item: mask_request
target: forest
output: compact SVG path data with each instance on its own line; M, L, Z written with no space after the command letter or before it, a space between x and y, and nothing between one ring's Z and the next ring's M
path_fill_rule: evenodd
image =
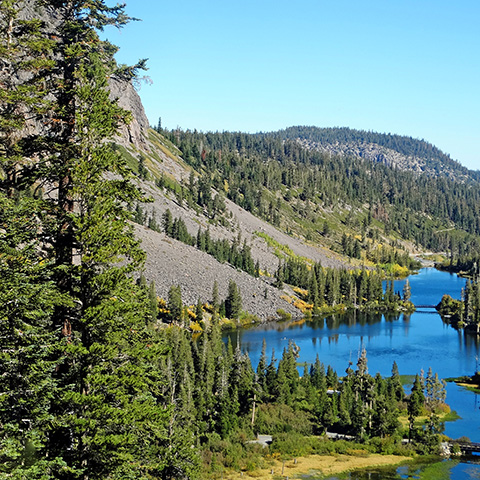
M136 280L146 257L132 231L138 205L146 200L131 169L111 139L131 116L109 97L108 80L111 76L129 83L145 65L144 60L133 66L117 65L113 58L117 47L99 39L98 31L109 26L121 27L131 20L121 6L110 7L102 0L91 2L48 0L21 3L11 0L0 1L0 162L0 425L0 478L39 480L177 479L220 478L225 469L249 471L265 462L266 451L249 442L258 432L276 435L267 452L297 456L314 452L331 453L356 446L355 442L328 442L323 435L327 430L348 434L367 451L409 454L437 452L441 430L440 415L447 412L444 383L431 371L418 373L407 396L395 363L390 378L369 375L364 348L355 364L347 363L345 372L335 372L318 359L299 373L299 349L291 342L277 360L273 351L269 361L266 344L257 367L240 349L222 341L219 324L221 302L212 291L211 314L200 335L195 335L183 324L181 294L173 285L164 323L158 317L158 302L148 285ZM478 186L457 185L454 190L442 179L418 179L407 173L393 175L383 168L370 172L354 160L342 159L330 164L320 155L308 155L292 143L241 135L203 135L186 132L171 132L189 162L204 173L195 195L215 217L223 211L222 197L211 196L211 187L229 184L226 195L257 214L272 217L276 205L256 196L255 191L295 188L302 197L327 204L369 198L372 219L388 206L389 225L426 246L441 248L452 240L447 234L434 236L434 227L426 221L411 222L410 212L434 215L465 230L460 239L474 243L478 231ZM352 304L381 298L379 276L362 271L352 273L329 271L315 264L307 276L304 264L284 261L277 272L278 282L304 282L313 308L338 301L348 290ZM209 240L207 231L190 238L176 219L163 218L164 230L256 274L246 244L227 245ZM242 305L233 283L223 304L225 315L235 317ZM389 205L381 205L376 188L388 190ZM401 300L390 286L382 297L393 303ZM198 303L196 317L204 315L204 305ZM407 185L415 195L402 194ZM259 160L268 150L268 161Z
M345 208L344 225L361 231L370 238L393 233L426 249L448 252L454 261L461 261L478 254L480 247L480 232L479 213L480 185L477 180L463 181L442 176L420 175L414 172L394 169L382 164L372 164L357 158L345 156L333 156L305 148L291 137L306 133L301 128L267 134L249 134L230 132L219 133L160 129L163 134L179 148L185 160L202 174L202 180L247 210L275 224L290 229L296 228L308 239L325 241L325 210ZM354 251L342 247L340 237L330 247L354 256ZM407 152L421 150L416 141L411 148L404 139L402 146ZM361 247L366 257L375 255L365 240Z
M378 145L392 149L409 157L418 157L426 160L426 163L432 165L432 169L440 173L442 169L449 168L458 173L459 176L467 175L478 180L478 172L469 171L433 145L423 140L415 139L411 137L392 134L381 134L376 132L350 129L345 127L341 128L292 127L272 134L286 140L303 139L321 143L332 143L337 142L342 143L357 142L374 143Z

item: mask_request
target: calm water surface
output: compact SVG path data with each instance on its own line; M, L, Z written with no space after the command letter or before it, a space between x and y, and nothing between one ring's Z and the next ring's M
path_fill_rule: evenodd
M479 351L479 343L476 337L467 336L444 324L434 309L423 308L410 315L387 316L383 315L364 315L357 313L327 317L313 322L293 322L281 324L274 323L228 334L234 345L239 342L243 350L249 353L252 363L256 367L261 353L263 338L267 343L267 354L269 358L274 348L276 359L280 358L289 341L293 340L300 348L300 362L313 363L317 354L322 362L333 367L339 375L343 374L350 361L355 365L362 346L367 350L369 372L373 375L378 372L385 376L390 376L393 360L397 363L401 374L417 374L422 370L426 373L430 367L442 378L473 374L477 366ZM445 433L454 439L466 435L473 441L480 442L480 396L449 382L447 389L447 402L463 419L446 423ZM453 275L433 269L422 269L419 274L409 277L413 303L417 305L437 305L445 293L459 300L465 280ZM395 281L394 291L402 292L404 281Z
M442 461L434 460L425 462L421 460L408 463L402 466L385 467L366 469L348 473L341 476L321 477L323 480L404 480L409 479L414 480L469 480L480 479L480 465L473 461L444 460ZM315 480L316 477L306 475L300 478L307 480Z

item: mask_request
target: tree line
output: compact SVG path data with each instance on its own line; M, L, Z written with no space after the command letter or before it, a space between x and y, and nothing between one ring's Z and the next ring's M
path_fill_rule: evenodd
M323 306L333 307L340 305L349 308L353 307L374 310L382 309L392 311L398 310L413 311L414 307L410 300L410 288L408 279L401 294L394 291L394 280L388 280L384 291L382 283L384 276L383 272L376 270L353 270L324 268L319 261L311 267L301 260L293 258L289 258L279 265L276 275L277 287L284 282L305 289L304 299L312 305L311 312L315 315Z

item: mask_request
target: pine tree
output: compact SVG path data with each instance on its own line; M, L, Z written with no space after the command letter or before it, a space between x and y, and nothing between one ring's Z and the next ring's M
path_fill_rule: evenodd
M349 429L352 423L352 419L351 414L353 406L354 398L353 392L351 387L351 383L350 379L348 379L342 383L338 404L338 416L340 423L344 428Z
M40 36L29 46L13 40L17 31L25 31L25 22L16 21L17 2L3 1L0 6L2 19L8 19L0 53L14 72L32 84L12 90L16 96L22 89L24 102L18 111L2 112L2 163L3 177L1 199L25 196L32 186L39 191L47 184L50 193L31 205L36 232L20 251L12 252L10 286L14 286L23 306L14 311L16 327L26 334L10 340L18 345L23 365L12 377L28 367L32 375L21 374L28 387L18 391L18 402L29 411L23 417L31 433L19 454L5 451L9 473L24 469L22 478L53 475L57 478L143 478L147 473L160 472L168 466L165 453L170 447L165 428L170 415L168 405L161 393L162 378L154 367L163 347L146 327L150 315L146 292L135 285L130 273L141 265L144 257L128 223L131 207L144 197L130 180L132 174L109 142L120 123L129 117L109 96L107 78L112 75L132 78L136 68L117 69L113 60L114 47L99 40L96 31L107 25L121 26L128 20L121 6L108 8L102 0L87 4L60 0L40 1L34 3L34 11L55 10L53 22L27 21ZM25 112L37 122L37 136L24 140L11 132L26 125L21 112ZM19 448L16 423L15 429L5 431L3 447L8 444ZM2 410L3 424L15 423L15 410ZM25 259L27 253L33 260L22 267L15 259ZM25 73L26 65L33 66L38 75ZM37 65L32 61L31 51L39 52ZM2 370L9 367L9 358L3 357ZM42 375L41 394L31 395L31 388L38 392ZM29 287L29 295L21 294L23 286ZM43 426L48 415L48 429ZM12 313L5 313L12 322Z
M422 387L419 375L417 373L412 389L411 394L408 399L408 403L407 408L409 423L409 439L411 439L415 429L415 419L419 416L422 411L424 403L423 387Z
M326 376L326 381L327 387L334 390L338 388L338 377L336 371L329 365L328 364Z
M310 367L310 376L312 385L316 388L320 389L327 386L326 384L325 371L324 365L320 361L317 353L315 363Z
M170 321L178 324L182 326L183 320L183 305L181 289L180 285L172 285L169 290L168 297L168 301L167 305L169 312Z
M267 392L267 387L266 378L267 368L266 345L266 341L264 338L262 342L262 346L261 355L257 367L256 372L257 384L258 382L259 398L260 402L266 396Z
M308 289L308 298L309 302L313 304L312 315L318 315L319 302L318 293L318 286L315 269L313 268L310 273Z
M242 306L242 301L240 291L238 287L234 281L230 279L227 296L225 302L225 312L227 317L231 319L237 319L240 314Z
M56 309L71 305L71 301L59 292L54 282L52 260L46 257L41 240L44 203L33 187L34 183L30 169L33 163L28 157L32 139L26 138L26 129L34 127L37 116L47 105L43 76L54 63L47 58L53 43L42 34L40 21L20 19L19 2L4 0L0 3L0 130L0 273L0 334L2 346L0 353L0 421L2 428L0 435L0 472L8 478L44 478L46 472L60 471L64 462L59 456L47 455L47 445L51 420L51 399L58 395L58 385L54 377L56 361L63 351L51 322Z
M403 400L405 393L402 385L401 380L396 362L394 360L392 367L392 374L389 380L388 384L388 388L391 392L391 394L395 399L399 401Z
M155 283L152 281L149 286L148 291L148 298L151 315L153 319L157 319L158 309L158 300L156 292Z
M266 386L268 393L272 398L275 393L275 390L277 378L276 360L275 356L275 352L272 347L272 353L271 358L266 370L265 381L266 379Z
M55 376L57 360L63 353L64 345L58 342L58 335L50 325L56 306L70 303L68 299L59 293L52 279L52 264L42 259L39 239L40 227L36 213L36 200L24 197L12 202L2 191L0 199L0 275L2 280L0 284L0 335L2 347L0 351L0 373L2 380L0 384L0 422L3 426L0 435L0 472L9 478L43 479L46 472L57 471L62 468L63 461L60 456L49 454L46 445L48 441L51 422L51 399L59 395L59 386Z
M218 284L216 280L215 280L213 285L212 292L212 304L214 311L214 312L218 312L218 311L220 304L218 288Z
M195 310L196 318L197 322L203 322L203 308L201 300L200 301L200 297L197 302Z
M167 209L162 216L162 226L166 235L171 236L169 237L173 236L173 218L170 209Z

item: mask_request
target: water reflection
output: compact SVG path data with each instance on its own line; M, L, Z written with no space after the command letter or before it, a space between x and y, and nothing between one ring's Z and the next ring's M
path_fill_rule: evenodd
M266 340L268 350L282 351L291 339L300 347L301 360L310 363L314 362L317 353L324 363L343 370L352 352L358 351L360 345L366 345L371 368L383 374L389 374L391 366L394 360L405 368L409 374L416 373L422 368L426 371L430 366L441 376L447 377L473 374L477 366L475 358L479 353L480 345L479 338L454 329L443 322L438 314L433 315L429 312L416 312L412 314L367 314L359 312L354 312L307 320L267 324L226 334L225 341L229 338L235 348L238 342L243 350L248 352L254 366L258 362L263 340Z
M424 459L403 465L399 466L369 468L351 472L345 474L340 476L318 477L306 475L302 476L303 479L314 480L321 478L327 480L339 480L340 478L344 480L388 480L413 479L417 480L446 479L455 480L476 479L480 478L480 465L476 459L458 461L454 459L443 460L437 459L431 459L429 462Z
M378 372L385 376L390 376L393 360L397 363L400 373L411 375L430 368L442 378L471 375L476 371L480 346L479 338L457 331L442 321L441 317L433 310L421 310L410 315L402 314L368 314L356 312L317 318L310 321L303 320L286 323L271 323L225 335L225 342L229 338L235 347L239 341L241 349L249 353L254 369L258 363L264 338L267 344L267 357L273 348L279 358L291 339L300 347L300 362L313 363L317 355L325 365L331 365L338 373L343 373L351 360L355 362L362 345L367 349L369 371L373 376ZM425 268L419 275L409 277L414 302L423 305L432 305L439 302L444 292L455 298L460 298L460 293L465 281L447 273ZM475 441L480 442L480 411L476 407L477 396L451 383L447 388L447 401L464 419L447 423L446 434L455 438L465 434ZM402 288L396 285L397 290Z

